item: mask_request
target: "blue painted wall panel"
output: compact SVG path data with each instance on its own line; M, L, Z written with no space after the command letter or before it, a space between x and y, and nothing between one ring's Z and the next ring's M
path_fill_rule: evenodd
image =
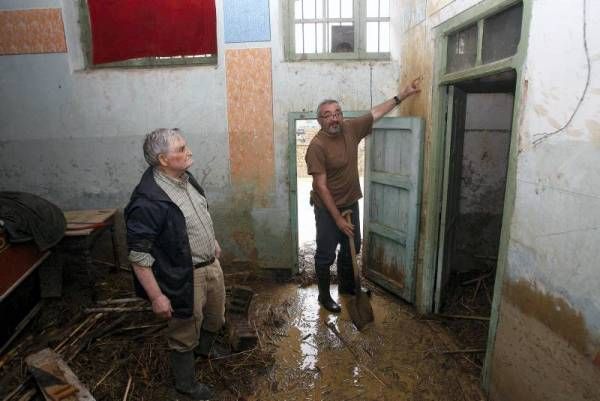
M270 41L269 0L224 0L224 20L225 42L230 43L255 42Z

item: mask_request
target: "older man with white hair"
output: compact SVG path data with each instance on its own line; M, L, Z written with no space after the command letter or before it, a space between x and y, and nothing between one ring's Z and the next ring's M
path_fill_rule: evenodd
M212 399L214 393L207 385L198 383L195 377L195 363L194 350L207 357L210 353L216 334L224 324L225 302L225 291L223 273L218 259L221 251L215 236L204 191L193 176L187 170L193 164L192 153L179 129L158 129L147 135L143 146L144 156L150 167L146 170L134 191L125 210L129 256L134 272L134 281L137 294L150 300L155 314L168 320L167 339L171 351L170 360L175 379L175 389L195 400Z

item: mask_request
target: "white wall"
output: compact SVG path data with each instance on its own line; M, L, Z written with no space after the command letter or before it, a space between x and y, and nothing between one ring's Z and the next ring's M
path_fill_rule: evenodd
M530 279L535 276L545 290L565 296L572 305L583 312L595 341L600 341L600 276L598 272L598 244L600 240L600 175L598 171L600 160L600 23L600 2L587 0L586 20L588 53L592 64L588 70L583 39L583 2L545 0L533 2L530 40L524 80L527 84L521 115L520 136L515 213L511 223L511 241L508 273L512 279ZM534 141L545 136L541 133L553 131L565 125L572 118L565 129L535 145ZM522 263L524 257L531 263ZM585 87L589 74L589 86Z
M600 175L598 171L600 154L600 2L585 0L587 9L584 16L584 1L552 0L533 1L528 49L522 84L518 130L519 134L515 208L510 224L510 238L505 285L495 358L497 399L507 395L507 389L519 384L514 399L600 399L600 391L597 387L600 370L594 363L600 364L600 276L598 272L598 245L600 241ZM532 374L519 377L517 373L506 373L507 366L518 366ZM585 46L591 63L588 67ZM585 26L587 43L583 42ZM557 134L543 135L558 130Z

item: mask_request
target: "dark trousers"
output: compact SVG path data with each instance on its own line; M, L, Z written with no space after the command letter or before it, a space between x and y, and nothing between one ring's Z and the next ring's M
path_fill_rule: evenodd
M315 257L315 267L318 275L319 271L329 270L336 257L335 252L338 244L340 244L340 249L337 256L338 277L340 286L346 290L354 288L354 283L351 254L348 238L337 226L329 211L324 207L315 206L314 209L316 225L316 243L317 247ZM351 219L354 226L354 240L357 255L360 251L361 242L360 225L360 219L358 201L351 206L341 209L340 212L348 209L352 210L352 214Z

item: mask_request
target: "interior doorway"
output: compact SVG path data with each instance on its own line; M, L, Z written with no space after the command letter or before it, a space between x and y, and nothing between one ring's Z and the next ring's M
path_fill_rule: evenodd
M502 226L513 114L516 74L513 70L477 79L463 81L447 86L447 117L442 208L439 243L435 311L445 317L449 328L454 331L466 347L482 351L475 354L475 362L482 365L487 341Z
M313 259L316 248L316 230L313 207L310 203L310 193L312 189L312 177L308 174L305 159L306 152L310 142L319 131L320 127L317 120L313 118L294 119L295 146L296 164L296 181L297 197L296 206L297 214L298 266L299 271L303 270L305 266L313 264ZM364 193L364 167L365 141L361 141L358 150L358 165L360 185ZM361 218L363 215L363 199L359 199L359 207ZM352 118L355 113L344 113L345 118Z

